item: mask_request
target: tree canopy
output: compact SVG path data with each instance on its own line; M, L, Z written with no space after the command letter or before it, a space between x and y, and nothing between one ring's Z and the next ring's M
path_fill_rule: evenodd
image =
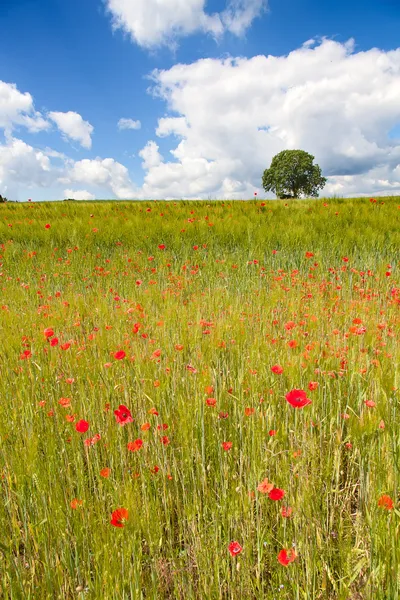
M327 179L322 176L321 168L317 164L313 165L314 156L302 150L284 150L278 154L273 158L269 169L265 169L262 179L262 184L265 191L272 191L279 198L298 198L302 195L306 197L318 197L318 191L325 186Z

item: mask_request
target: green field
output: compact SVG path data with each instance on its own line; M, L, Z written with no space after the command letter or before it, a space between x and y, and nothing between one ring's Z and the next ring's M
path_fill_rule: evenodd
M400 322L400 198L301 201L163 202L67 202L0 205L0 531L0 597L6 599L100 599L298 600L302 599L395 600L400 598L399 492L400 436L399 326ZM304 407L294 408L285 397L293 390L304 390L287 398L308 397Z

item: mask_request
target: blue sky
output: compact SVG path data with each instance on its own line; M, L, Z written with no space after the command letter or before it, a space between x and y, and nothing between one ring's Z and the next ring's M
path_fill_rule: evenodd
M16 109L7 87L2 90L8 106L0 126L0 184L10 197L44 199L63 196L65 190L84 190L93 197L147 197L241 197L260 187L262 168L266 168L275 150L307 145L331 175L329 193L395 193L398 184L400 110L395 108L392 96L399 90L400 56L391 52L399 46L400 6L397 0L323 2L314 0L231 0L231 21L226 20L227 0L212 0L200 6L202 0L191 0L194 14L179 15L174 0L165 0L158 38L144 12L155 0L68 0L3 0L0 5L0 80L8 86L14 83L19 94L31 94L31 106ZM321 85L327 80L337 93L340 64L351 80L356 57L360 59L361 80L348 96L344 85L337 110L344 115L338 126L343 138L334 141L331 152L318 141L318 129L332 136L334 111L321 111ZM283 103L294 103L292 120L279 114L273 104L260 121L255 117L236 132L235 118L248 112L242 98L247 86L255 114L278 93L270 82L276 78L266 57L271 56L282 59L282 66L276 73L285 73ZM72 112L91 125L91 147L62 130L48 114L55 112L65 114ZM367 83L371 82L379 100L369 107L370 120L375 123L373 132L366 118L354 123L354 135L347 140L352 95L370 96ZM240 153L239 136L251 140L261 127L272 128L276 137L253 138L259 153L265 144L265 157L253 167ZM191 133L177 133L175 121L163 135L156 135L160 117L183 118ZM38 112L48 124L39 131L27 126L22 117ZM304 51L300 75L294 74L286 55ZM118 130L117 123L122 117L141 121L140 129ZM210 59L208 80L203 80L198 70L201 59ZM18 178L15 171L24 169L24 159L29 161L27 172L32 172L32 180ZM311 97L301 100L301 110L296 110L295 90L302 98L307 88ZM46 167L41 152L61 152L64 157L51 156ZM196 118L204 109L216 127ZM155 68L166 75L164 80L148 78ZM198 28L195 23L212 16L213 22ZM252 14L244 24L242 10L251 7ZM146 169L139 151L148 148ZM111 27L117 16L123 26L117 29ZM233 114L229 117L221 102L229 104ZM148 92L148 87L159 87L157 97ZM240 56L243 62L240 67L230 62ZM350 49L342 51L349 39L354 40ZM265 58L260 65L253 60L257 55ZM371 183L366 190L360 178ZM16 149L15 139L25 143ZM103 159L112 159L112 165L102 163ZM380 100L378 85L386 98ZM315 41L304 49L303 44L309 40ZM339 179L354 175L354 181ZM10 160L17 153L19 161ZM387 59L391 66L380 64ZM186 67L179 73L178 64ZM227 97L227 86L233 90ZM199 103L203 89L205 98Z

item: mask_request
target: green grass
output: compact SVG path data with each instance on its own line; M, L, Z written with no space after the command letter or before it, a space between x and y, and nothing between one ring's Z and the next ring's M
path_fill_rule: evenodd
M133 202L0 204L0 527L0 597L7 599L286 599L395 600L400 598L399 493L400 443L399 387L400 259L400 198L383 198L372 204L369 199L254 202ZM304 389L313 403L299 410L292 407L284 397L292 389ZM283 500L274 501L256 489L265 478L286 492ZM122 403L130 409L135 422L120 426L113 413ZM111 526L111 513L122 506L130 512L123 529ZM286 567L276 560L280 550L294 548L298 558ZM238 541L243 551L233 558L227 549L231 541ZM88 433L78 433L74 427L81 418L89 422ZM389 495L394 505L390 510L377 504L382 495ZM60 342L53 347L43 332L50 327ZM142 438L142 449L130 453L126 444ZM83 442L97 433L102 438L89 447ZM292 507L291 518L282 517L281 507ZM114 359L118 349L127 352L123 360ZM277 364L284 368L279 376L270 369ZM108 479L99 474L103 468L111 469ZM209 397L216 398L216 407L206 405ZM230 451L222 448L225 441L233 442ZM310 392L310 381L319 385ZM61 397L71 400L63 407Z

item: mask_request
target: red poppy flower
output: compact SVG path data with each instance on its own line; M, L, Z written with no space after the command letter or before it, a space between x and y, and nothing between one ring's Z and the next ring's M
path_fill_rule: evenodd
M271 437L276 435L277 431L275 430L270 430L269 432L269 436L271 436Z
M370 408L372 408L376 406L376 403L372 400L366 400L365 403L366 406Z
M111 469L106 467L100 470L100 476L104 478L108 478L110 474L111 470Z
M127 509L123 508L120 508L115 510L112 514L112 518L110 522L113 526L121 528L124 527L125 523L129 518L129 514Z
M62 397L61 397L58 402L61 406L65 407L69 407L71 403L71 402L70 398Z
M207 406L212 407L214 407L216 404L216 399L214 398L207 398L206 401Z
M284 490L277 488L273 488L269 493L268 495L270 499L276 501L280 500L284 497L285 493Z
M89 428L89 424L88 422L84 420L79 420L81 421L77 422L75 427L77 432L81 433L85 433Z
M283 565L283 566L287 566L296 559L297 556L294 550L295 549L282 549L279 553L277 558L279 563Z
M386 509L387 510L392 510L394 507L394 503L392 499L389 495L383 495L379 498L378 502L378 506Z
M51 328L46 328L44 331L44 335L46 338L50 338L53 337L54 333L54 330Z
M126 356L126 355L125 351L121 350L116 352L115 351L114 355L113 355L116 360L121 360L125 358Z
M141 449L143 445L143 441L140 439L138 439L133 442L129 442L127 445L127 449L130 451L135 452Z
M233 443L231 442L224 442L223 441L222 446L224 450L225 451L229 451L232 447Z
M159 244L158 247L160 250L165 250L165 246L166 248L165 244Z
M235 556L241 553L243 549L241 545L236 541L233 541L229 544L228 549L229 551L232 556Z
M311 391L315 391L318 387L318 382L312 381L311 381L308 386L308 389Z
M59 341L57 337L52 337L54 338L50 339L50 345L53 347L58 345Z
M290 518L292 514L293 510L291 507L289 507L283 506L281 509L281 513L282 517L286 518Z
M286 399L289 404L295 408L302 408L310 404L311 404L311 400L307 398L306 391L302 390L295 389L286 394Z
M282 374L283 372L283 367L279 365L275 365L271 367L271 371L276 374Z
M268 481L268 478L266 478L258 485L257 489L258 491L264 494L270 493L274 488L273 484Z
M50 224L46 224L45 227L46 229L50 229L51 227L51 225Z
M130 410L124 405L120 405L118 409L114 411L114 414L116 418L117 423L121 424L122 425L133 422L133 419Z

